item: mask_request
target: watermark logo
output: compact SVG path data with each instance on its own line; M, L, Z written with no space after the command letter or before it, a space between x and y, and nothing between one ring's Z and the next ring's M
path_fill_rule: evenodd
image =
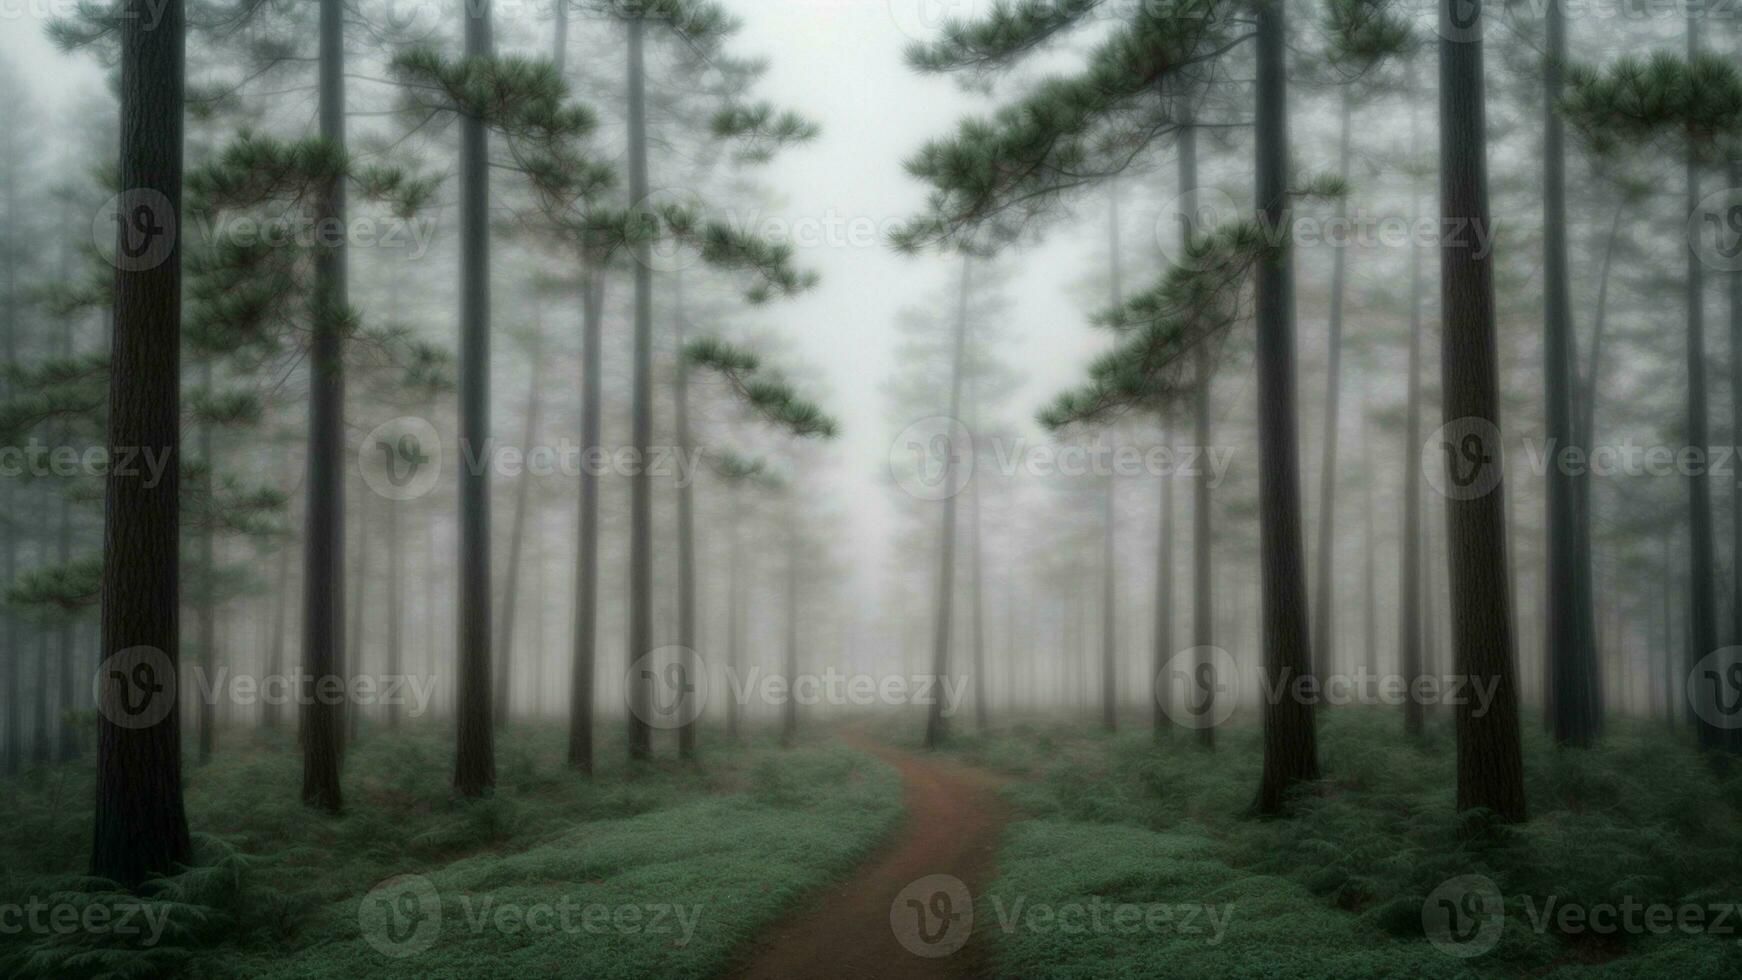
M950 874L934 874L912 881L897 894L890 906L889 919L892 931L903 948L918 956L932 958L948 956L960 950L973 934L974 901L965 883Z
M670 645L655 649L637 659L628 669L623 687L626 704L639 720L656 729L668 730L687 726L699 718L707 701L709 684L708 672L701 667L699 654L682 645ZM646 705L638 704L633 692L644 685L649 693Z
M1439 14L1436 25L1436 34L1444 40L1456 43L1480 42L1483 38L1483 0L1438 0Z
M1728 646L1712 652L1695 664L1688 677L1686 688L1690 704L1697 717L1710 726L1725 730L1742 729L1742 646Z
M1715 270L1726 272L1742 271L1742 188L1727 188L1705 195L1689 213L1686 230L1689 246L1702 264Z
M1212 236L1221 228L1241 219L1246 214L1228 193L1215 188L1200 188L1181 193L1163 204L1155 220L1153 236L1165 261L1176 267L1198 272L1206 271L1213 263L1213 249L1209 246Z
M1476 416L1466 416L1445 423L1423 443L1420 453L1420 465L1429 484L1445 498L1460 501L1476 500L1492 492L1501 484L1503 472L1503 446L1500 430L1492 421Z
M442 901L435 886L426 876L405 874L389 878L377 884L363 897L358 913L361 933L370 946L388 957L405 958L422 953L434 945L442 930Z
M972 477L975 463L973 434L963 422L947 416L933 416L916 421L907 427L896 437L889 450L889 468L894 481L908 494L921 500L938 501L953 497L965 489Z
M627 231L633 244L646 244L646 263L654 272L665 274L679 272L694 266L701 261L700 251L689 243L700 230L696 227L679 229L673 227L674 220L695 223L701 223L709 213L699 195L692 188L656 188L631 206L627 214ZM642 252L635 248L632 253L641 261Z
M124 272L141 272L155 269L168 259L175 248L178 232L176 211L166 196L153 188L133 188L111 197L93 219L92 236L99 253L115 268Z
M1169 659L1158 674L1154 690L1160 708L1177 726L1196 730L1215 727L1230 719L1239 705L1240 689L1237 680L1237 665L1229 652L1217 646L1197 646L1179 652Z
M117 727L130 730L150 729L168 718L176 705L178 686L174 663L164 651L151 646L136 646L119 651L104 660L93 679L93 698L101 716Z
M1467 959L1484 955L1497 945L1504 929L1505 909L1504 897L1493 881L1480 875L1464 875L1444 881L1426 897L1421 914L1424 933L1433 947L1450 956Z
M388 500L405 501L421 498L433 490L439 481L442 465L442 447L439 433L427 419L414 416L402 416L383 423L367 433L359 448L359 467L363 480L375 492Z

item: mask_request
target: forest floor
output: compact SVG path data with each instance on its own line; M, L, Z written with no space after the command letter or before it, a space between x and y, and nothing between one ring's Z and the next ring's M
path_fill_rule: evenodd
M454 800L448 787L452 732L439 725L365 734L345 764L346 814L335 819L298 804L299 758L289 733L230 733L211 765L186 767L188 813L196 835L195 866L132 897L83 876L93 788L89 762L40 768L0 784L0 915L36 907L129 914L152 931L0 925L0 977L384 977L791 978L831 977L1164 978L1736 978L1742 970L1742 765L1720 770L1660 726L1615 721L1598 749L1556 752L1535 726L1525 730L1530 822L1488 838L1471 834L1453 813L1455 755L1448 718L1434 718L1421 740L1404 739L1395 712L1341 707L1320 714L1321 782L1299 797L1289 820L1260 820L1248 814L1262 756L1255 724L1226 724L1209 752L1187 731L1158 739L1144 725L1112 735L1080 720L1028 721L957 735L946 752L921 751L914 717L885 716L842 729L813 726L791 751L762 736L734 746L705 734L700 764L665 759L630 770L620 740L600 746L600 772L581 780L564 767L561 725L509 726L498 741L498 792L486 801ZM1698 910L1703 928L1661 927L1635 910L1632 928L1600 928L1600 913L1632 909ZM1428 911L1475 907L1470 931L1432 936Z

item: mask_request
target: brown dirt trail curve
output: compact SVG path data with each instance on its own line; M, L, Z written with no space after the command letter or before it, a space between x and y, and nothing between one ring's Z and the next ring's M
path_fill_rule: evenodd
M977 894L989 879L1000 831L1009 818L1009 808L996 791L1003 780L943 756L909 751L884 744L853 728L841 733L847 744L872 754L899 771L907 815L893 837L844 880L797 904L788 921L764 934L749 951L747 963L729 975L736 980L912 980L987 976L986 937L972 934L971 924L947 929L952 901L928 883L910 890L914 882L939 874L959 879L970 895ZM908 946L939 954L966 936L966 944L948 955L917 955ZM905 947L892 922L893 916L907 934Z

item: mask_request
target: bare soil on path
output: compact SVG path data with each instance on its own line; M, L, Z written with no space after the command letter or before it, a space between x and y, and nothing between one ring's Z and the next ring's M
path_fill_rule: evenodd
M929 876L946 875L960 880L970 895L978 894L989 879L1001 830L1009 818L1009 807L997 793L1001 778L940 755L904 750L876 740L855 728L842 733L844 741L883 760L901 774L906 817L891 839L845 879L795 906L787 923L775 927L756 942L745 965L730 975L738 980L917 980L987 976L986 936L945 930L944 913L961 908L927 884L915 891L908 886ZM925 950L937 954L968 934L966 944L946 955L919 956L902 943L892 922L892 907L895 922L915 924L907 930L907 945L915 945L915 931L940 944Z

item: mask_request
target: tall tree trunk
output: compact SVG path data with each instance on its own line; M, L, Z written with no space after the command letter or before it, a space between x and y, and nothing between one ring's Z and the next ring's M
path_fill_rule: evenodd
M523 470L516 486L515 509L512 523L495 652L496 660L494 723L499 728L509 719L512 681L513 648L519 581L532 478L531 470ZM521 440L522 451L529 453L537 436L541 413L541 394L543 365L541 335L536 335L529 353L532 370Z
M74 679L78 672L75 635L78 621L72 616L63 614L56 625L59 690L59 716L57 758L64 762L78 758L81 752L80 740L73 712L76 690ZM58 495L56 546L56 563L64 570L71 560L73 531L71 508L67 492ZM59 333L58 354L70 362L74 352L75 325L67 324ZM72 269L70 241L63 237L60 260L63 281L71 281ZM64 421L57 424L56 444L67 445L70 441L69 428ZM64 202L62 209L67 228L73 227L67 214L71 202Z
M652 605L652 488L646 465L653 429L652 382L652 267L651 244L644 235L634 245L634 348L632 378L632 439L637 466L631 477L630 601L627 662L633 663L653 650ZM648 195L644 44L645 20L637 15L627 22L629 198L639 208ZM648 759L652 752L650 718L652 693L645 679L636 676L629 681L628 750L631 760Z
M403 576L404 550L401 539L403 518L401 501L387 500L387 552L388 564L387 579L385 672L397 683L404 684L403 638L404 612ZM386 720L390 732L399 729L402 715L401 704L398 699L391 699L386 707Z
M983 499L978 481L971 481L970 488L972 515L969 531L970 589L971 615L971 652L973 676L976 730L983 733L988 729L990 711L989 700L989 687L986 678L985 639L985 614L982 531L982 511ZM977 427L979 420L976 396L969 399L976 407L969 411Z
M1111 732L1117 730L1117 633L1116 528L1117 478L1110 472L1107 477L1103 512L1101 662L1101 723L1104 730ZM1123 305L1118 185L1116 180L1110 182L1109 225L1110 308L1117 309Z
M1109 473L1104 493L1103 520L1101 630L1101 727L1110 733L1117 730L1116 677L1117 655L1116 618L1117 599L1115 533L1116 525L1116 479Z
M1554 691L1553 734L1557 745L1588 748L1595 735L1596 710L1593 683L1590 610L1579 594L1580 565L1589 563L1589 553L1578 534L1577 493L1569 467L1551 464L1547 474L1548 600L1548 655ZM1568 284L1563 123L1559 112L1566 47L1564 19L1558 0L1550 0L1546 10L1547 49L1544 59L1544 292L1545 328L1544 347L1546 438L1554 454L1575 443L1571 312Z
M1729 276L1730 384L1732 398L1731 445L1742 445L1742 271L1732 271ZM1731 643L1742 643L1742 482L1732 489L1732 549L1731 602L1732 626ZM1727 731L1730 751L1742 751L1742 728L1732 728ZM1729 166L1730 187L1742 186L1742 162L1733 161Z
M1334 570L1337 456L1339 441L1340 380L1348 247L1334 247L1330 287L1323 454L1320 476L1319 501L1320 509L1317 546L1312 648L1324 662L1323 670L1336 670L1333 648ZM1339 150L1339 178L1347 179L1350 171L1352 98L1349 88L1344 86L1341 100ZM1338 196L1335 208L1337 224L1343 224L1347 211L1347 195Z
M1193 643L1199 651L1194 668L1198 678L1217 669L1209 653L1215 637L1215 621L1211 495L1211 476L1208 467L1200 466L1193 487ZM1205 341L1200 341L1195 351L1194 426L1197 453L1207 453L1211 438L1211 389L1213 382L1212 358ZM1200 747L1214 749L1216 742L1215 726L1206 724L1197 728ZM1217 686L1213 684L1202 692L1205 715L1213 711Z
M1171 703L1172 689L1163 669L1173 650L1174 546L1174 475L1171 470L1159 479L1159 509L1154 622L1152 645L1152 727L1157 739L1172 735L1173 727L1165 709ZM1171 432L1164 418L1162 444L1172 452Z
M285 673L284 656L288 618L292 543L288 538L279 544L276 578L276 594L273 601L274 612L265 668L266 676L270 678L282 677ZM262 726L270 730L277 728L282 721L282 704L267 700L262 706Z
M102 653L106 659L97 726L97 773L90 873L131 887L188 861L190 844L182 792L180 729L175 670L179 656L179 540L181 253L175 230L181 218L183 108L185 85L185 23L183 0L163 0L147 18L144 0L126 0L118 26L120 56L120 184L134 205L120 216L109 383L108 446L158 449L167 465L156 482L138 471L118 467L107 476L104 569L101 585ZM155 724L139 724L161 713Z
M6 705L4 738L5 774L14 776L21 771L23 761L21 647L17 616L9 604L0 603L0 639L3 643L6 675ZM6 229L6 297L0 313L0 342L4 347L5 365L9 368L17 364L17 314L20 307L17 284L18 222L9 220ZM0 586L9 589L14 585L17 573L17 536L12 520L0 522ZM5 168L7 215L18 215L17 171L19 134L9 129L5 136L7 155ZM16 495L13 480L0 480L0 513L14 514ZM0 392L11 397L11 384L0 374Z
M1464 500L1462 493L1447 501L1448 552L1451 576L1456 673L1476 683L1495 684L1493 702L1481 712L1467 699L1456 708L1458 759L1457 809L1462 812L1481 807L1507 823L1525 819L1525 800L1506 568L1501 448L1492 435L1500 430L1500 398L1491 257L1464 238L1442 248L1442 306L1445 323L1442 345L1442 385L1445 421L1479 419L1481 451L1482 482L1493 490ZM1442 38L1440 44L1442 201L1443 227L1489 229L1482 41L1478 38L1461 42ZM1441 18L1451 18L1453 0L1445 0Z
M459 483L460 532L457 721L454 787L461 796L480 797L495 787L495 765L493 748L491 650L490 510L488 468L483 459L489 440L490 277L488 132L483 118L468 114L461 119L460 162L461 272L459 420L462 465ZM494 57L490 0L470 0L465 5L465 52L469 58L488 59Z
M353 534L353 568L351 580L356 583L355 610L350 619L350 635L345 647L346 654L344 675L350 682L364 674L363 651L364 628L366 619L366 591L369 580L368 556L369 552L368 535L372 493L366 489L358 498L356 527ZM348 747L357 740L362 711L360 705L350 705L344 716L344 739L341 745Z
M598 483L591 467L582 467L580 477L576 585L568 752L567 765L587 775L593 772L593 735L594 677L597 633L598 505ZM583 285L583 322L581 440L582 452L592 452L600 443L602 376L600 363L602 348L601 326L604 286L602 274L595 271L586 275Z
M1688 672L1696 661L1718 648L1713 576L1715 566L1713 518L1709 475L1700 467L1686 477L1689 499L1691 624ZM1704 279L1701 261L1691 240L1686 250L1687 358L1687 386L1685 442L1703 460L1709 445L1704 316ZM1686 155L1686 211L1691 215L1698 207L1701 195L1698 155L1690 145ZM1712 711L1698 711L1694 714L1699 746L1704 749L1718 749L1728 741L1727 733L1706 721ZM1690 61L1699 54L1698 11L1689 10L1687 22L1687 54ZM1694 689L1696 698L1706 699L1704 687Z
M742 642L745 583L742 556L743 543L742 526L745 517L742 504L742 488L735 482L729 488L731 522L728 565L729 569L727 644L728 693L726 704L728 738L736 742L740 736L739 700L732 694L732 685L742 674Z
M1377 539L1374 524L1373 484L1375 472L1371 457L1371 439L1364 405L1361 410L1362 434L1361 448L1363 496L1363 562L1364 662L1370 674L1378 675L1378 607L1376 561Z
M782 704L782 724L781 743L783 747L792 747L796 741L798 725L798 707L795 689L798 681L799 653L798 621L800 600L799 554L796 521L789 521L786 533L786 615L783 666L787 695Z
M937 588L932 657L932 673L935 684L941 687L948 675L955 575L956 501L954 474L959 447L950 445L942 481L945 489L939 547L939 576ZM965 350L970 291L971 257L963 253L958 305L954 334L948 419L954 424L961 412ZM929 749L940 747L948 736L948 720L941 697L933 697L929 706L924 746Z
M202 522L197 530L196 557L199 592L196 610L196 640L203 685L215 682L216 632L214 533L213 524L214 518L215 460L213 452L213 423L202 420L198 433L198 451L202 466L198 479ZM195 685L193 692L198 703L198 762L203 766L209 762L215 747L215 704L213 698L200 696L201 685ZM210 356L201 358L199 374L202 391L209 396L214 381Z
M337 682L342 666L343 581L342 528L343 484L343 336L347 297L347 259L342 240L323 244L316 254L315 321L310 354L311 367L303 609L304 670L313 677L313 694ZM302 800L306 804L335 813L343 807L339 776L342 712L330 697L307 698L302 710L303 777ZM319 116L322 139L333 146L345 146L343 7L341 0L320 0ZM323 221L343 222L346 203L344 179L335 178L320 192Z
M1258 420L1261 464L1259 491L1265 670L1272 686L1291 684L1312 670L1311 640L1308 630L1301 529L1295 365L1292 254L1286 234L1278 237L1276 247L1257 266L1256 289ZM1272 229L1286 229L1289 173L1285 12L1281 0L1257 0L1257 48L1255 197L1261 220ZM1302 699L1282 697L1264 705L1264 765L1255 808L1263 815L1282 813L1289 793L1297 784L1319 778L1313 706Z
M1412 242L1410 247L1409 322L1409 344L1405 431L1402 457L1404 461L1400 566L1398 664L1404 681L1413 690L1423 670L1421 609L1423 590L1421 581L1422 553L1420 430L1422 401L1421 370L1423 338L1421 249ZM1404 726L1407 735L1420 736L1424 726L1423 705L1414 696L1404 698ZM1412 158L1419 147L1415 87L1410 85L1411 117L1410 121ZM1411 178L1411 211L1419 225L1419 189Z
M694 678L698 670L696 612L697 600L693 487L689 481L680 479L677 487L679 638L683 658L682 669L686 678ZM688 397L688 359L683 356L687 331L687 312L684 301L682 271L674 273L674 319L675 347L678 352L674 383L674 421L677 449L687 453L690 443ZM685 720L679 729L679 757L691 761L696 757L699 712L685 710L682 715ZM686 699L692 696L693 684L687 680L679 696Z

